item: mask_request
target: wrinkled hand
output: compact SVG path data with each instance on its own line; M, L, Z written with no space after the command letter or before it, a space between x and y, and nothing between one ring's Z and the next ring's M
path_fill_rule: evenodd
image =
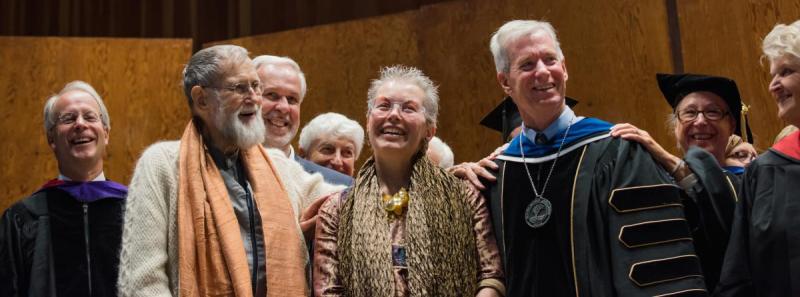
M486 169L497 170L498 168L497 164L491 160L495 157L491 156L487 157L477 162L465 162L449 168L448 171L457 177L468 181L479 190L484 190L485 186L480 181L480 177L482 177L488 181L492 182L496 181L496 177Z
M482 287L476 295L476 297L499 297L501 296L495 289L487 287L484 287L483 289Z
M324 203L328 200L329 196L325 196L316 200L309 205L306 209L302 211L300 222L300 226L303 233L306 239L312 239L314 235L315 231L318 214L319 210Z
M627 140L634 141L641 144L659 163L663 167L668 170L677 165L680 160L681 159L671 154L656 142L647 131L640 129L630 123L615 124L611 129L611 137L618 137Z

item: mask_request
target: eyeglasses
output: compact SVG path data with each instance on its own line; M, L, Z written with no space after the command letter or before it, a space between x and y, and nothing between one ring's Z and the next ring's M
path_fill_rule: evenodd
M697 119L699 114L703 114L704 117L708 120L715 121L720 120L730 113L717 109L705 110L700 110L688 109L686 110L682 110L677 112L677 116L680 121L685 123L693 121Z
M410 100L402 101L394 101L386 99L375 103L377 104L370 110L374 115L383 117L388 115L395 109L395 105L400 110L400 114L409 116L418 115L422 115L425 111L424 107L420 106L415 102Z
M224 87L202 86L205 88L209 88L219 90L227 90L233 92L238 95L242 96L249 95L251 91L260 96L263 92L263 88L259 81L253 81L249 83L237 83L233 85Z
M88 123L94 123L100 121L100 116L94 112L89 112L83 113L72 113L70 112L59 115L57 119L57 124L62 125L71 125L77 122L78 119L81 118Z
M734 159L738 160L742 162L748 162L754 160L757 156L757 154L754 154L748 151L743 150L741 151L737 151L732 153L732 154L728 156L726 157L730 159Z

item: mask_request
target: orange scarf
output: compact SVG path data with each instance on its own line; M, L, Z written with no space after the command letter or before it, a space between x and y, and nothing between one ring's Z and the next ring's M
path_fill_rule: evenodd
M179 186L177 204L177 216L180 296L228 296L249 297L253 295L250 274L239 226L221 174L206 149L202 137L198 132L193 121L190 121L181 139L179 157ZM266 259L266 284L268 296L306 296L305 259L302 237L297 230L297 220L284 187L263 146L257 146L240 152L248 179L253 189L254 201L261 217Z

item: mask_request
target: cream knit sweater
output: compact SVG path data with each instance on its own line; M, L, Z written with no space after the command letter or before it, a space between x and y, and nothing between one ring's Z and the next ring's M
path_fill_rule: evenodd
M178 249L176 200L178 188L178 171L179 141L170 141L157 143L149 147L139 159L129 186L120 256L118 286L119 296L178 296ZM309 175L299 164L289 159L280 151L270 149L269 155L287 191L295 213L299 221L300 211L315 199L342 189L342 186L335 186L324 183L322 176L318 174ZM302 236L299 223L295 226L298 233Z

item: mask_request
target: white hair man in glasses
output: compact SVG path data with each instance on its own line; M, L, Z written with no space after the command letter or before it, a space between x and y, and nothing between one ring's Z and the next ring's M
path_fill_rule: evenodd
M137 164L131 183L130 202L127 206L120 259L119 292L121 296L306 296L308 292L305 271L308 257L299 222L300 213L314 198L341 189L324 183L320 175L309 175L297 164L279 153L269 152L261 146L265 133L261 114L262 86L246 49L231 45L220 45L201 50L192 56L184 70L183 85L193 117L179 141L157 143L146 150Z
M263 93L262 113L267 135L264 140L264 146L268 148L274 148L279 150L302 165L305 170L310 173L320 173L328 183L343 185L348 185L352 184L352 178L329 168L316 164L297 155L290 143L297 133L300 125L300 108L307 91L305 76L296 62L290 58L267 55L263 55L252 59L264 88Z
M645 149L634 142L610 137L611 124L597 119L577 116L565 103L566 84L568 76L565 60L553 27L547 22L518 20L506 23L492 36L490 44L497 71L496 76L501 87L518 107L522 120L522 131L496 159L496 182L490 184L486 194L506 274L507 296L649 296L693 293L696 297L706 294L701 271L680 201L677 187L673 185L667 173L657 165Z
M32 195L16 203L6 210L0 222L0 296L116 296L116 282L118 263L118 252L122 228L122 218L127 190L125 186L106 179L103 170L103 160L109 140L110 120L105 104L97 92L87 82L73 81L65 86L59 93L50 97L44 106L44 126L48 144L53 151L58 164L58 178L49 181Z

